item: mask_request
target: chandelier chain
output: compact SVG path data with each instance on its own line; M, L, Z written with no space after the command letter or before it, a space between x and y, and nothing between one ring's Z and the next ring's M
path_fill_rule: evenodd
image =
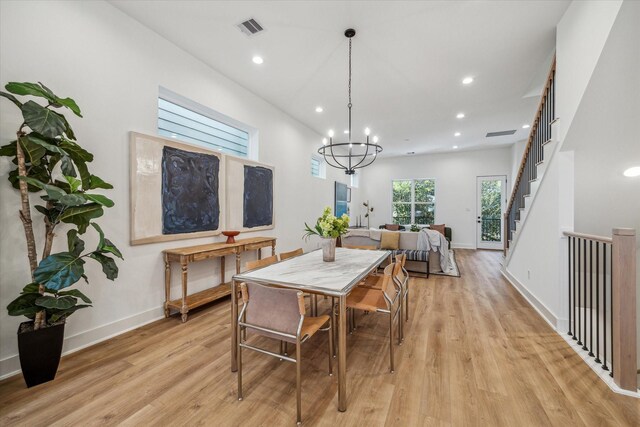
M349 132L348 137L350 143L352 139L351 134L352 128L351 117L352 101L352 97L351 93L352 87L351 83L352 75L352 38L349 38L348 64L348 96L349 100L348 101L349 118L348 128Z

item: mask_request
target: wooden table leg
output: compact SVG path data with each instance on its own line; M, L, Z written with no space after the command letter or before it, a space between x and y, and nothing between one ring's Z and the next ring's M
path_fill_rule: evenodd
M170 314L169 304L170 300L170 293L171 285L170 287L171 275L171 267L166 255L165 256L165 299L164 312L165 318L168 318Z
M260 260L262 259L261 250L261 248L258 248L257 251L257 259Z
M275 256L276 255L275 248L276 243L274 239L271 244L272 248L272 256Z
M315 294L311 294L310 299L310 306L311 316L315 317L316 315L317 317L318 309L318 296Z
M238 311L237 288L236 281L232 279L231 286L231 371L236 372L238 368L237 364L238 338Z
M221 281L221 285L224 285L225 281L225 256L221 256L220 259Z
M343 413L347 408L346 383L346 324L347 320L346 309L346 296L342 294L339 298L338 332L338 410Z
M187 321L188 309L186 301L187 295L187 272L188 264L183 260L181 264L182 268L182 296L181 317L183 323Z

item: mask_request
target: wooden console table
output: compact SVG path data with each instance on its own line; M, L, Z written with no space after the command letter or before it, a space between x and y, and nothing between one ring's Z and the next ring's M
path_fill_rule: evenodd
M236 263L236 274L240 274L240 253L251 250L257 250L259 260L261 256L261 248L270 246L272 255L275 255L276 237L254 237L245 239L239 239L234 243L216 243L164 250L165 274L165 317L169 317L171 308L177 310L181 313L182 321L186 323L189 310L231 294L231 282L225 282L225 255L235 255ZM188 288L187 272L189 263L218 257L220 258L221 280L220 285L189 295ZM171 262L179 262L182 270L182 297L171 301Z

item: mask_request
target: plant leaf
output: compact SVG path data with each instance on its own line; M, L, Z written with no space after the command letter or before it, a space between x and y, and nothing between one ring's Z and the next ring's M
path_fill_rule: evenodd
M53 138L62 134L65 128L65 120L59 114L32 101L28 101L21 106L21 109L25 123L34 131L46 137Z
M82 299L82 301L89 304L93 302L84 294L79 290L77 289L69 289L71 290L62 291L57 294L60 295L68 295Z
M85 162L74 161L75 164L81 179L83 191L88 191L91 187L91 176L89 172Z
M81 181L76 178L72 176L68 176L64 176L65 179L69 185L69 192L74 193L80 188L81 182Z
M70 157L66 155L64 155L61 159L61 168L63 175L74 177L78 176L77 175L72 161Z
M77 304L77 299L71 296L56 297L54 296L45 295L40 297L36 299L35 304L40 307L47 309L52 309L65 310L71 308Z
M16 146L16 141L13 141L8 144L1 147L0 148L0 156L14 157L17 155Z
M84 273L84 260L73 254L68 252L60 252L62 253L53 254L42 260L34 272L34 280L44 285L48 288L56 291L70 286L78 281Z
M56 311L50 310L54 312L52 313L50 318L50 322L55 323L62 319L67 317L76 311L80 309L91 307L91 305L86 305L82 304L84 305L76 305L70 308L65 310Z
M47 196L54 200L58 200L67 195L65 191L53 185L46 184L37 179L29 177L18 176L18 179L23 180L35 187L45 190L47 194Z
M120 251L119 250L110 240L105 238L104 240L104 244L101 248L101 251L111 253L121 259L124 259Z
M32 142L26 137L20 137L19 140L22 149L27 158L30 163L37 166L40 165L40 161L46 153L46 149L40 145L36 144Z
M100 178L94 175L90 175L90 182L89 189L94 189L98 188L107 189L113 189L112 185L104 181ZM1 148L0 150L0 156L1 154Z
M76 256L80 256L83 251L85 247L85 242L78 237L78 230L72 229L67 232L68 247L68 251L72 254Z
M87 200L84 195L78 194L67 194L57 200L57 202L67 207L72 207L81 206L85 204Z
M37 283L30 283L24 287L21 293L23 294L28 293L39 293L39 284Z
M20 82L10 82L5 85L5 89L10 92L14 94L21 95L29 95L34 96L41 97L53 102L56 98L54 94L46 88L44 88L37 84L28 82L18 83Z
M16 98L12 95L8 93L0 91L0 96L4 97L8 99L12 102L19 108L23 107L22 106L22 103Z
M74 161L75 163L82 162L84 163L93 161L93 155L84 149L79 145L77 143L65 138L60 142L59 146L65 150Z
M81 113L80 109L74 100L70 98L56 98L56 101L63 106L67 107L68 108L74 112L78 117L83 117Z
M31 143L37 144L43 147L48 151L59 154L63 155L67 155L66 151L65 151L56 145L46 141L44 138L34 132L33 132L25 136L27 137Z
M37 312L42 310L35 305L35 301L41 296L39 293L23 293L7 305L7 309L9 316L21 316L23 315L28 317L33 318Z
M92 203L81 206L68 208L60 215L59 220L66 223L71 223L76 225L80 234L84 233L89 224L92 219L97 218L103 215L103 209L101 205L95 203Z
M84 194L84 197L88 200L92 201L101 205L109 208L114 206L114 202L110 199L105 196L101 195L93 194Z
M118 275L118 268L113 258L107 256L97 252L94 252L89 255L89 257L97 261L102 265L102 269L106 276L110 280L114 280Z

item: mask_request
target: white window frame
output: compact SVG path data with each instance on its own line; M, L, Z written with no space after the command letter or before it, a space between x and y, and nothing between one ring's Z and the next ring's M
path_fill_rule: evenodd
M312 177L322 179L326 179L326 161L320 156L313 154L311 156L311 161L316 160L320 166L318 168L319 174L318 176L311 174Z
M391 179L391 210L393 215L393 206L395 204L406 204L411 206L411 220L409 224L400 224L403 225L409 225L414 224L420 226L425 226L430 224L415 224L415 182L429 180L434 182L434 198L437 202L437 182L435 178L400 178L396 179ZM393 202L393 183L397 181L411 181L411 202ZM436 219L436 202L416 202L419 203L424 203L433 205L434 209L434 224ZM393 217L392 215L391 221L393 222Z
M161 86L159 88L158 97L165 100L222 123L236 128L243 131L247 132L249 136L248 140L247 153L246 159L258 161L259 135L258 129L241 122L231 117L225 115L209 107L205 106ZM201 146L205 148L211 148L203 143ZM225 153L227 155L238 157L236 155ZM156 131L157 127L158 117L156 117ZM193 142L186 142L192 145Z

